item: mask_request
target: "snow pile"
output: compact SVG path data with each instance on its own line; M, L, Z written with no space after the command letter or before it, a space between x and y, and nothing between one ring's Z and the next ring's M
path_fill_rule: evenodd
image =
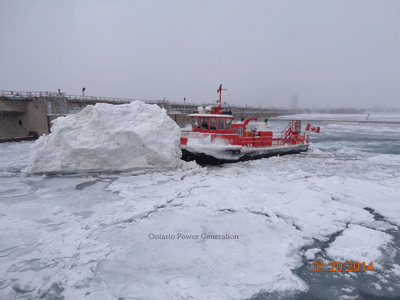
M35 142L29 165L23 172L32 173L66 173L112 171L123 171L135 169L146 169L169 168L173 169L182 165L180 148L179 148L181 133L179 126L169 117L164 110L155 105L148 105L138 100L129 104L120 105L100 104L86 107L81 113L60 117L53 121L52 133L41 137Z

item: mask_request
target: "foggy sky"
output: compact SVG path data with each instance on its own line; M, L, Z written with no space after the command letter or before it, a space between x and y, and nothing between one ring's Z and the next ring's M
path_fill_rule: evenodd
M292 95L298 94L300 107L371 107L375 105L400 108L400 1L319 1L129 1L118 1L0 0L0 90L35 91L55 91L59 88L69 94L81 94L82 87L86 88L85 95L122 97L141 99L164 99L183 102L185 96L188 102L209 102L218 99L216 91L220 83L230 92L223 94L223 101L236 104L288 107Z

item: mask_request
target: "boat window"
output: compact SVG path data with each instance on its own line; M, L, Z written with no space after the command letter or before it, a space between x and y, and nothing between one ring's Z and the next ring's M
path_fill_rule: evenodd
M202 129L204 130L208 130L208 123L207 118L202 118Z
M239 136L243 136L243 127L239 127Z
M216 125L215 118L211 118L209 119L210 125L210 130L216 130Z
M217 119L217 122L218 130L224 130L224 119L219 119L221 118Z
M197 117L192 118L194 119L194 126L196 129L200 129L200 119Z
M231 128L231 120L232 119L228 118L226 120L226 130L230 130Z
M235 128L233 128L233 134L236 134L237 133L237 129Z

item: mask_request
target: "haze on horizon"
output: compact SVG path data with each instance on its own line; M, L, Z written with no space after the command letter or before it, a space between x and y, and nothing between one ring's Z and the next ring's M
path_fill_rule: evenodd
M48 0L14 1L0 0L0 90L31 91L55 91L59 88L65 93L79 95L86 88L85 95L178 101L201 103L218 99L216 91L220 83L230 92L223 94L223 101L236 104L289 107L292 94L298 94L300 107L353 107L362 108L375 106L400 107L400 1L308 1L206 1L152 1L92 0L68 1Z

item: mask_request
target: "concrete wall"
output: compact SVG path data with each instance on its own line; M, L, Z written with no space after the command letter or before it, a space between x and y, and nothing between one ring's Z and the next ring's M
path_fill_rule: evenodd
M191 117L189 117L185 114L168 114L168 116L172 118L181 128L186 127L186 126L191 124Z
M52 121L59 117L63 116L67 116L65 115L48 115L47 117L47 121L49 130L48 133L51 133L51 128L53 124L52 125Z
M12 99L5 97L0 97L0 138L7 138L27 136L30 131L36 131L39 135L48 134L51 126L51 121L58 117L60 115L47 115L47 108L46 106L48 98L16 99ZM254 117L263 119L273 117L279 115L279 113L266 113L244 112L234 113L235 120L239 120ZM191 117L181 113L182 114L168 114L181 128L191 124ZM73 108L84 107L90 102L80 101L72 102L71 100L70 105Z
M48 133L47 114L46 103L45 99L36 98L36 99L15 100L4 97L5 98L0 98L0 138L6 138L28 136L29 131L35 131L40 135Z

